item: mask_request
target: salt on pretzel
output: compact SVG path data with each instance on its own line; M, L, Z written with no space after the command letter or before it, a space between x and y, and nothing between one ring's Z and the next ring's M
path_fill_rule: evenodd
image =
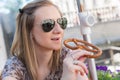
M73 50L79 49L86 50L86 51L94 53L95 54L85 55L85 57L90 58L95 58L99 57L102 53L102 50L90 43L89 43L86 41L73 38L69 39L63 41L65 42L63 42L66 47ZM68 42L72 42L77 46L71 46L67 44Z

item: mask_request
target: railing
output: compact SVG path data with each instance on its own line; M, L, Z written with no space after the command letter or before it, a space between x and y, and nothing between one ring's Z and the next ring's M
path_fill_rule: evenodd
M114 54L119 53L120 53L120 47L115 46L112 46L108 47L104 49L103 49L103 55L106 54L108 55L104 57L106 57L106 59L104 59L103 60L102 55L100 59L96 60L96 64L98 64L98 65L103 62L105 63L106 61L112 62L111 63L111 65L116 66L115 62L116 64L115 59L115 58ZM107 51L108 52L104 52L106 49ZM114 52L115 51L117 52ZM116 59L117 59L117 58L116 57ZM120 65L120 62L119 63ZM105 64L105 65L106 65L107 64Z

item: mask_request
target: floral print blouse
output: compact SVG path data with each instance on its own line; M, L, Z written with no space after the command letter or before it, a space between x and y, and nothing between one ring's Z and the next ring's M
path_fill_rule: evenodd
M12 57L8 59L4 68L2 72L2 76L1 74L2 80L4 80L4 78L8 76L16 78L18 80L31 80L28 74L27 73L26 67L24 65L17 57L18 56L12 56ZM60 56L60 65L58 69L58 71L57 69L54 73L50 73L45 79L46 80L60 80L61 76L62 76L62 72L63 66L62 67L63 62L63 58L64 59L66 54L68 53L69 49L65 48L63 48Z

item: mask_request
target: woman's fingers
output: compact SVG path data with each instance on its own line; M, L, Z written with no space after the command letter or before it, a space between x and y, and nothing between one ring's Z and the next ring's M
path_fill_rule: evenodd
M69 54L73 57L72 58L76 60L80 59L84 57L84 59L86 58L83 56L88 55L90 55L90 52L83 50L72 50L72 52L71 50Z
M84 73L88 73L88 70L85 64L82 62L78 60L74 60L73 63L74 65L79 66L83 69Z
M63 61L63 71L65 72L63 72L65 76L65 73L67 73L67 75L71 75L72 78L74 76L75 79L76 76L74 75L80 74L82 76L83 76L88 73L88 71L86 65L83 63L85 58L87 58L83 56L86 55L90 55L90 53L86 51L82 50L73 50L68 53Z
M72 72L77 71L75 72L80 72L81 75L89 73L88 72L86 65L82 62L78 60L69 60L72 58L67 58L65 59L64 60L64 64L68 69L69 70Z
M74 65L74 70L77 74L79 71L80 75L84 76L85 74L85 72L81 66Z

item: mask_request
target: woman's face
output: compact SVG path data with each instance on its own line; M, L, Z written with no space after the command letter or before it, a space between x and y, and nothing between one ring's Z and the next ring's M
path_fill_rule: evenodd
M52 6L43 6L45 7L38 8L35 12L34 14L35 16L34 26L32 30L33 37L35 45L38 45L36 46L44 49L57 50L61 48L62 40L64 32L64 31L57 22L56 22L58 18L61 18L61 16L59 12L56 7ZM44 30L42 28L42 22L45 20L49 20L47 19L51 19L55 21L55 25L53 29L52 30L48 32L44 32Z

